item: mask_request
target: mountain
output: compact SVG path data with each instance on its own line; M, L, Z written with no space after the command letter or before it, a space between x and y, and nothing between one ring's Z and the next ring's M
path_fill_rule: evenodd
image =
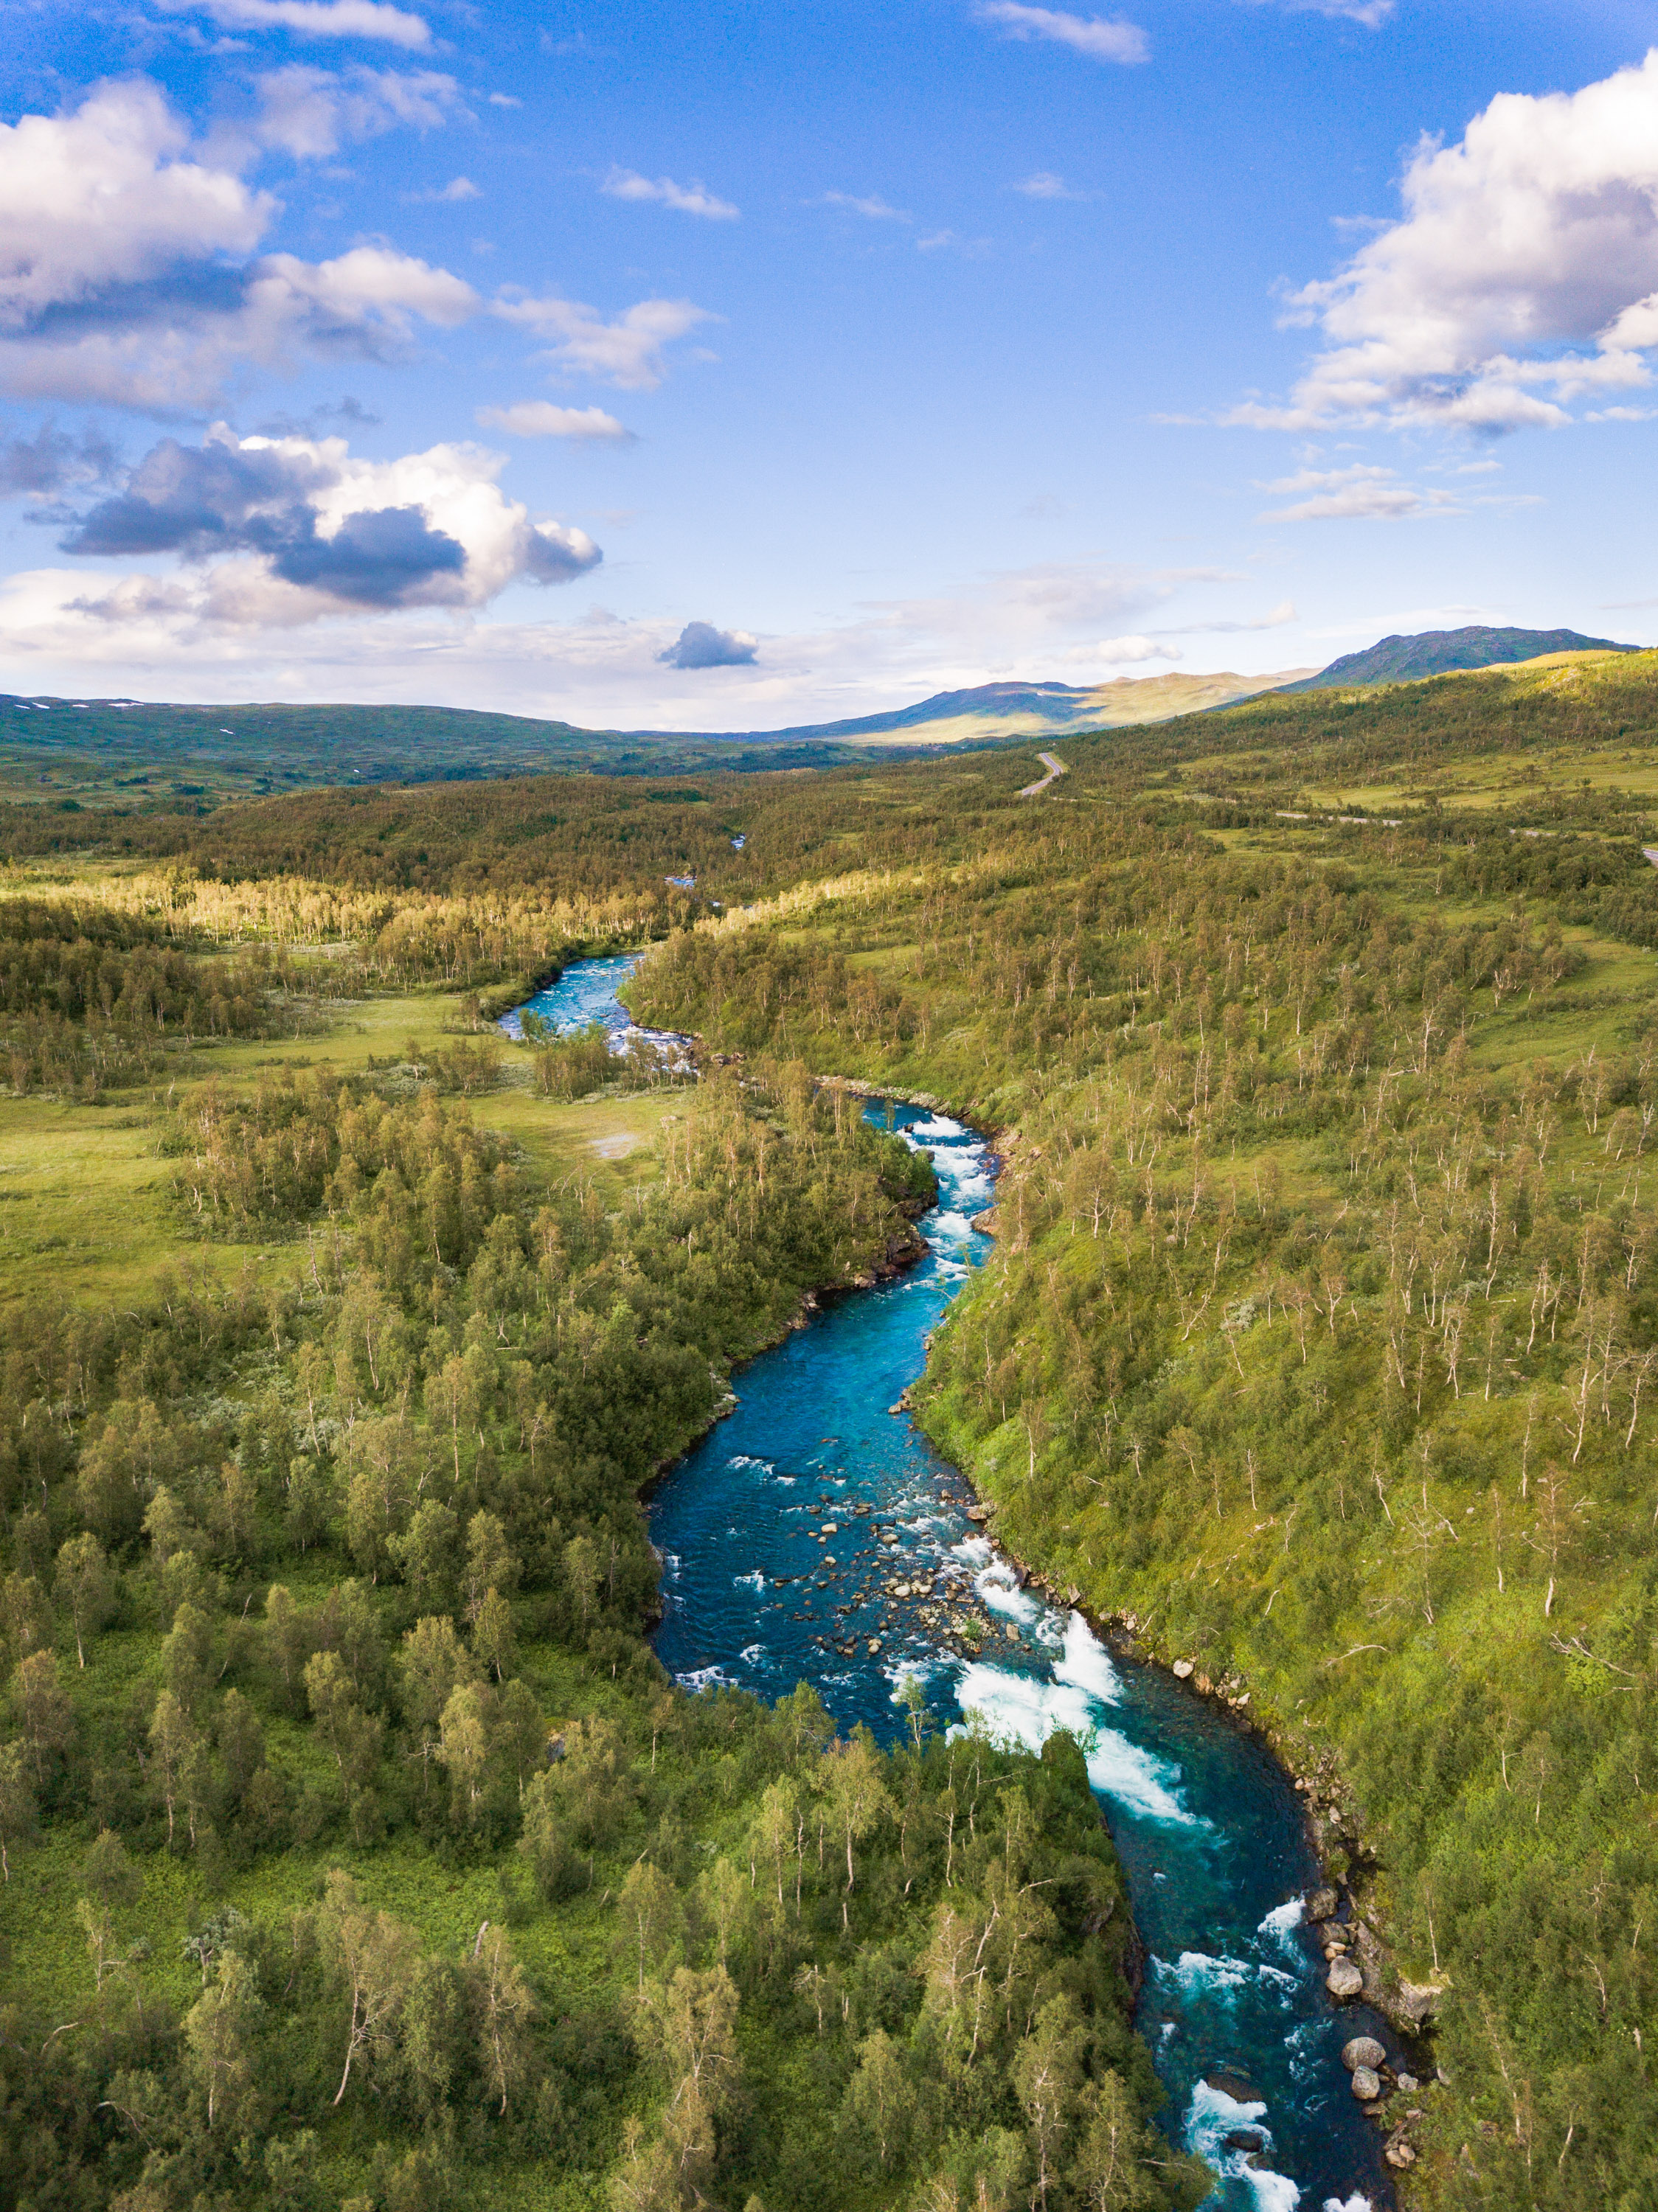
M995 684L936 695L911 707L850 720L753 732L589 730L562 721L460 708L394 705L247 703L226 706L0 694L0 797L136 806L211 805L229 799L343 782L430 781L529 773L654 774L836 766L868 758L871 749L921 753L1156 721L1278 689L1308 672L1292 670L1260 677L1173 673L1081 688L1057 683Z
M1627 653L1643 648L1564 629L1542 630L1472 626L1455 630L1389 635L1368 649L1339 658L1319 672L1278 687L1289 691L1356 687L1411 681L1442 674L1532 660L1547 655L1594 652Z
M1294 670L1249 678L1228 671L1209 674L1168 673L1144 678L1121 678L1096 686L1076 687L1056 682L996 683L935 695L911 707L855 719L735 736L727 742L953 745L1143 724L1232 702L1269 690L1290 688L1294 679L1309 672Z

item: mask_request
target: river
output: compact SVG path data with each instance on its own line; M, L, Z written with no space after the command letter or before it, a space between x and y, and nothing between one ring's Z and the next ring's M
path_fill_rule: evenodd
M1168 2094L1165 2128L1220 2171L1214 2212L1355 2212L1390 2201L1377 2130L1354 2100L1340 2049L1352 2035L1377 2034L1400 2063L1394 2037L1372 2012L1332 2003L1300 1900L1319 1875L1290 1778L1259 1741L1161 1669L1114 1657L1077 1613L1057 1609L1028 1589L967 1514L972 1493L895 1401L923 1368L927 1337L991 1244L971 1223L991 1200L994 1163L979 1135L950 1118L877 1102L867 1112L932 1152L941 1196L922 1224L928 1255L894 1282L832 1299L808 1325L739 1373L736 1408L676 1466L653 1496L650 1531L663 1562L663 1616L655 1647L682 1684L732 1683L771 1700L810 1679L842 1727L862 1722L889 1741L904 1723L894 1700L906 1676L917 1676L940 1722L958 1726L969 1711L1033 1747L1060 1726L1083 1738L1091 1778L1124 1864L1135 1920L1149 1954L1137 2019ZM531 1005L561 1026L599 1017L619 1030L626 1015L594 1006L600 983L613 997L631 961L578 963ZM1259 2154L1224 2146L1240 2130L1264 2138Z

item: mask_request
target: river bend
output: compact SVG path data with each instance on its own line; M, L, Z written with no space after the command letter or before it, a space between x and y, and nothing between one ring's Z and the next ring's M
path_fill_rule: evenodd
M736 1409L681 1460L654 1494L650 1531L663 1563L664 1615L655 1644L664 1665L687 1687L722 1681L773 1700L808 1678L843 1728L861 1721L889 1741L904 1723L894 1701L908 1676L920 1678L931 1709L948 1724L981 1712L997 1732L1036 1747L1058 1727L1076 1732L1125 1871L1132 1911L1149 1954L1137 2018L1169 2096L1164 2126L1219 2170L1212 2212L1362 2212L1388 2199L1377 2130L1354 2100L1340 2048L1359 2033L1395 2039L1374 2013L1332 2004L1300 1899L1319 1875L1289 1777L1259 1741L1161 1669L1113 1656L1078 1613L1058 1609L1027 1588L968 1514L972 1493L896 1402L923 1368L927 1337L991 1244L971 1224L991 1200L994 1163L982 1138L956 1121L907 1106L871 1103L869 1116L931 1152L940 1187L922 1261L891 1283L841 1297L735 1377ZM598 1016L618 1030L628 1019L614 999L631 957L576 964L531 1005L561 1027ZM1226 2139L1259 2136L1258 2153Z

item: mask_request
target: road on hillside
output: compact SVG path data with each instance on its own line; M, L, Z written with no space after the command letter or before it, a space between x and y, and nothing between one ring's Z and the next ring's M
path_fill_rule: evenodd
M1068 766L1050 751L1040 751L1038 757L1048 771L1041 780L1022 788L1017 795L1022 798L1039 795L1058 778L1068 772Z

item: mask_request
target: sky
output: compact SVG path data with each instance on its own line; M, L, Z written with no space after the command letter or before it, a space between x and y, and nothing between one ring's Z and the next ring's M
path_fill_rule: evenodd
M622 728L757 730L874 712L972 684L1315 667L1388 633L1499 623L1658 641L1658 17L1632 0L1128 0L1106 12L1001 0L0 0L0 689L46 696L435 702Z

